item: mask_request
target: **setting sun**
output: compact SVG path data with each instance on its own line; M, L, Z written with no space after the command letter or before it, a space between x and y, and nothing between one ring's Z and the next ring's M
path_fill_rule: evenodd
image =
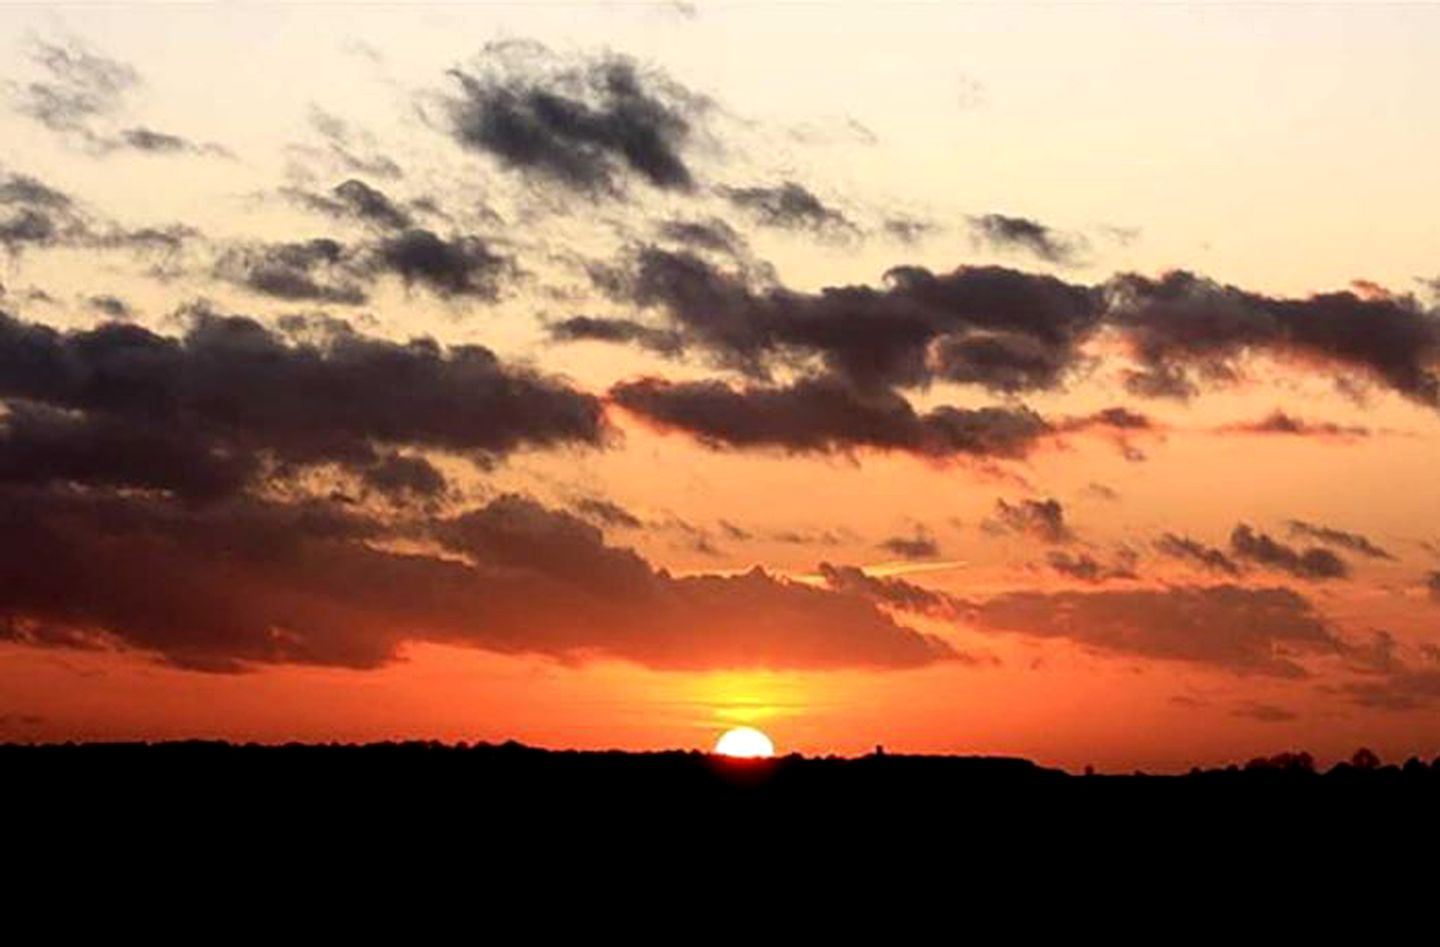
M774 746L770 738L760 731L750 727L738 727L725 732L716 743L714 752L720 755L741 758L766 758L774 755Z

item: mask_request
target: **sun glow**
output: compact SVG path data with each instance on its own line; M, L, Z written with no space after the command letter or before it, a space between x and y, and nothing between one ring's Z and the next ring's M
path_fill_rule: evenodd
M766 758L774 755L774 746L770 738L757 729L749 727L739 727L727 731L716 742L714 752L720 755L739 758Z

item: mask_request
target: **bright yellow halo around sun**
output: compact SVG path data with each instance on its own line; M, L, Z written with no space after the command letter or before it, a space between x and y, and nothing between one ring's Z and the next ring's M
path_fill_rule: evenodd
M719 755L738 758L767 758L774 756L774 746L770 738L760 731L751 727L738 727L727 731L716 742L714 752Z

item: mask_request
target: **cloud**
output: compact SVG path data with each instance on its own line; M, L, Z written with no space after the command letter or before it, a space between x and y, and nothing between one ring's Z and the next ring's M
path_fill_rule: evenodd
M1241 566L1222 550L1202 543L1190 538L1167 532L1152 544L1157 551L1173 558L1184 560L1208 570L1233 576L1241 574Z
M631 512L613 501L595 497L588 497L577 500L574 504L575 513L604 527L635 529L643 526L643 522Z
M678 354L683 348L679 334L669 330L655 328L625 318L582 316L574 316L546 326L551 339L559 341L598 341L614 343L631 343L663 355L672 356Z
M49 246L87 239L91 231L84 215L69 196L30 176L19 174L0 173L0 235L0 245L13 254L29 247Z
M878 544L879 548L906 560L920 560L937 558L940 554L940 548L935 538L924 531L918 531L912 536L897 536L888 538Z
M612 402L661 428L683 430L710 447L774 448L792 452L835 453L863 448L905 452L934 459L962 457L1019 457L1050 429L1040 416L1026 408L994 407L963 409L944 406L918 414L905 399L891 392L863 394L829 377L806 378L787 386L735 388L717 381L671 382L649 377L617 384L608 393Z
M350 178L333 187L328 194L317 194L294 188L286 189L284 193L306 207L335 217L355 219L384 230L405 230L413 224L413 217L410 212L397 205L383 192L355 178Z
M635 175L658 188L684 191L693 188L693 175L682 154L691 135L692 124L705 102L655 70L642 70L633 60L617 55L573 66L561 66L541 48L532 44L492 45L485 51L491 67L479 73L455 68L448 73L459 84L459 95L446 100L453 135L462 146L494 156L502 165L579 192L618 194L624 175Z
M684 337L686 345L707 353L720 365L764 380L776 371L816 362L860 387L920 387L945 379L1009 393L1060 388L1077 368L1088 363L1084 347L1102 331L1124 343L1134 362L1126 377L1130 391L1146 397L1192 397L1205 385L1222 386L1239 380L1248 356L1276 357L1301 370L1346 369L1418 402L1440 407L1440 316L1406 296L1359 295L1349 290L1296 299L1271 297L1221 285L1189 273L1171 273L1158 279L1124 273L1094 287L1001 267L962 267L942 275L914 265L888 270L883 286L829 286L810 294L753 279L753 272L725 270L689 252L645 247L605 279L603 288L620 301L661 310ZM1283 414L1236 430L1360 437L1360 430L1302 423Z
M31 41L31 61L39 68L44 78L19 85L15 91L18 110L51 131L74 137L89 151L98 155L123 150L152 154L185 154L231 156L227 149L212 143L198 143L178 135L138 125L113 131L106 130L110 118L122 111L127 95L142 82L140 75L132 66L104 56L71 39L63 42Z
M1420 307L1413 298L1342 291L1318 294L1305 299L1276 298L1225 286L1184 271L1153 279L1132 274L1116 277L1107 285L1108 321L1123 331L1133 345L1143 369L1131 379L1131 388L1139 393L1187 396L1198 390L1198 378L1224 382L1238 377L1240 357L1252 353L1283 357L1296 362L1359 371L1392 390L1427 406L1440 406L1440 378L1435 371L1440 359L1440 315Z
M1076 536L1065 521L1063 505L1052 497L1043 500L1021 499L1013 504L997 498L993 515L982 524L982 528L993 534L1009 533L1028 536L1046 543L1067 543L1073 541Z
M1292 535L1316 541L1350 551L1370 558L1392 560L1394 556L1362 535L1300 520L1289 520L1287 525Z
M1088 553L1053 550L1046 555L1046 562L1057 573L1081 581L1094 584L1120 579L1136 579L1134 552L1123 552L1115 563L1105 564Z
M604 286L619 301L662 310L691 347L708 353L720 364L763 380L774 370L816 359L829 371L862 388L919 386L943 378L1006 392L1053 387L1080 358L1076 346L1097 320L1096 300L1089 291L1054 279L996 267L963 268L941 276L917 267L893 268L881 290L865 286L828 287L816 295L753 285L747 273L722 270L692 253L645 247Z
M860 595L882 604L907 611L939 618L953 618L957 610L957 600L943 593L937 592L894 577L873 577L856 567L821 562L818 568L819 574L829 587L835 590Z
M134 310L126 301L112 294L98 294L89 296L86 300L87 304L93 309L112 319L123 320L133 318Z
M1431 598L1440 602L1440 571L1430 571L1426 577L1425 584Z
M235 245L223 251L215 263L214 275L259 294L289 301L305 301L358 306L368 300L367 292L357 283L352 263L353 251L336 241L328 238L315 238L308 241Z
M757 570L738 576L671 577L628 550L606 545L597 528L514 494L432 524L427 530L445 554L386 550L386 527L374 519L324 506L283 504L247 499L197 508L153 497L0 488L0 636L37 646L125 648L149 653L180 667L228 673L268 664L295 663L371 668L394 661L408 642L426 641L571 660L618 658L665 670L724 668L906 668L957 657L946 643L898 624L862 595L789 582Z
M1334 654L1340 647L1336 636L1304 597L1287 588L1244 588L1232 585L1175 586L1160 590L1138 589L1053 592L1022 591L1004 594L973 605L968 617L977 630L1024 634L1032 637L1065 639L1100 652L1210 666L1237 673L1296 678L1308 675L1300 660L1306 656Z
M55 132L86 131L92 120L116 111L121 105L124 95L141 81L138 72L131 66L102 56L74 40L63 43L32 41L31 58L46 76L43 80L32 82L22 87L19 110Z
M1230 546L1232 554L1238 558L1272 569L1289 573L1298 577L1313 580L1341 579L1349 577L1349 569L1344 560L1327 549L1316 547L1299 550L1275 540L1267 534L1254 531L1248 524L1238 524L1231 533Z
M492 301L498 298L501 281L515 272L514 262L508 257L494 252L483 238L471 235L459 235L443 238L426 229L410 229L382 239L375 248L368 264L372 271L389 272L398 276L407 284L421 284L441 297L472 297Z
M844 236L857 234L859 229L840 212L826 205L814 194L803 186L793 181L786 181L776 186L720 187L719 192L736 206L750 213L763 225L782 229L807 230L818 233Z
M1298 719L1298 714L1273 704L1254 701L1245 701L1231 711L1231 716L1248 719L1264 723L1276 723L1289 722Z
M108 323L94 329L63 331L0 314L0 400L7 410L0 422L0 480L145 487L197 498L231 494L265 474L276 476L292 465L335 464L357 472L373 486L409 483L409 489L433 495L436 479L414 460L391 457L397 447L442 451L486 463L523 448L601 444L605 430L601 402L556 379L504 364L483 346L442 346L421 337L402 344L365 336L338 319L304 327L291 319L285 331L270 330L253 320L191 309L188 329L180 338L158 335L133 324Z
M720 218L711 218L703 221L673 219L661 222L658 229L660 236L680 244L698 249L738 256L744 247L744 240L734 228Z
M998 249L1022 249L1048 262L1064 264L1076 263L1085 250L1084 242L1075 237L1062 235L1047 226L1028 218L992 213L969 218L972 233L977 239Z
M1369 428L1361 426L1346 426L1331 422L1315 422L1306 420L1277 409L1260 420L1226 425L1219 428L1220 432L1267 435L1283 435L1303 437L1332 438L1346 440L1369 437L1372 432Z

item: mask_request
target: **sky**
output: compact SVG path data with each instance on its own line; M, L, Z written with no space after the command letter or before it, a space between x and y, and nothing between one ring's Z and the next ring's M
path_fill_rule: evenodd
M1008 754L1075 769L1177 771L1296 748L1335 760L1364 745L1393 760L1440 747L1440 223L1440 128L1427 94L1440 84L1440 8L1420 5L228 4L88 4L0 8L0 739L516 740L554 748L708 748L728 726L759 726L782 752Z

